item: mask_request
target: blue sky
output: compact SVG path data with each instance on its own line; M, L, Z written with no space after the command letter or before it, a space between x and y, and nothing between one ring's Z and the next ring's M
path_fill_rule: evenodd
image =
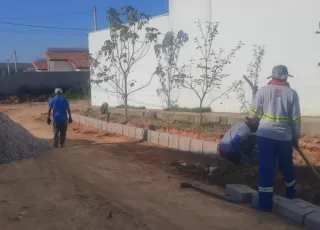
M152 16L163 14L168 12L168 0L74 0L57 0L53 1L35 0L11 0L9 1L1 1L0 14L0 62L4 62L7 60L13 61L13 50L17 50L18 62L30 62L34 59L43 57L42 53L49 47L88 47L87 33L84 31L44 29L3 24L4 23L10 23L36 25L44 26L93 29L93 16L92 9L95 4L97 8L98 18L98 29L107 28L106 14L105 13L109 7L119 8L124 5L131 5Z

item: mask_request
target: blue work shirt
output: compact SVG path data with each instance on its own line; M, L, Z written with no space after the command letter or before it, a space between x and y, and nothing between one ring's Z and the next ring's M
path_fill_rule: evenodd
M69 103L67 99L66 99L62 96L55 96L55 97L51 99L49 103L49 107L53 110L53 118L54 122L63 122L67 121L68 117L67 116L67 110L69 107Z
M227 132L224 136L219 145L219 149L223 151L228 153L235 152L242 152L243 144L248 139L251 134L251 130L245 122L240 122L232 126Z

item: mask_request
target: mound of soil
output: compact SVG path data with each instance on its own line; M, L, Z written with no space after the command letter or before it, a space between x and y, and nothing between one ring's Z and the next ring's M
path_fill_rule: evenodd
M45 151L50 149L49 143L34 136L19 124L11 120L8 116L3 113L0 113L0 164L8 163L14 161L31 158L37 157L43 155Z

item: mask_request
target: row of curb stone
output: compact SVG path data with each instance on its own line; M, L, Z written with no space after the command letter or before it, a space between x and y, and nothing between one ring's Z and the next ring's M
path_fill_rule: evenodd
M298 224L303 225L312 230L320 230L320 207L306 201L299 199L290 200L286 198L279 196L274 196L273 203L273 212L277 215L283 218L289 219L293 221ZM226 186L228 195L230 196L232 200L238 203L246 204L251 203L253 208L258 208L258 192L255 190L247 186L239 184L230 184Z
M217 142L205 141L188 137L166 133L148 130L116 123L112 123L93 118L75 114L72 115L75 122L107 131L107 132L130 137L143 141L148 141L158 145L182 151L191 152L197 154L201 154L216 158L220 157L216 154L217 146ZM289 219L299 224L305 225L308 229L315 230L320 230L320 207L300 199L291 200L278 196L274 196L274 203L273 212L278 216ZM228 194L231 198L234 201L241 204L246 204L250 203L256 208L258 204L258 192L255 190L247 186L239 184L229 184L226 188Z
M73 120L78 123L83 124L95 128L104 130L110 133L114 133L120 135L126 136L137 139L143 141L147 141L158 145L177 150L195 153L196 154L202 154L214 158L220 158L217 154L217 143L210 141L206 141L183 136L176 135L162 132L147 130L144 129L116 123L112 123L104 121L90 117L84 116L77 114L73 114Z

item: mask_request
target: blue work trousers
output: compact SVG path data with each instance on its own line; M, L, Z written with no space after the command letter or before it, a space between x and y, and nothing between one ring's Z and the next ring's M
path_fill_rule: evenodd
M296 178L295 171L293 163L293 148L292 141L284 141L276 140L260 137L258 137L259 161L259 186L258 190L259 196L259 209L266 211L272 211L273 203L273 196L274 182L275 174L277 166L280 171L283 174L286 186L286 194L287 198L292 199L294 198L296 193L295 186Z

